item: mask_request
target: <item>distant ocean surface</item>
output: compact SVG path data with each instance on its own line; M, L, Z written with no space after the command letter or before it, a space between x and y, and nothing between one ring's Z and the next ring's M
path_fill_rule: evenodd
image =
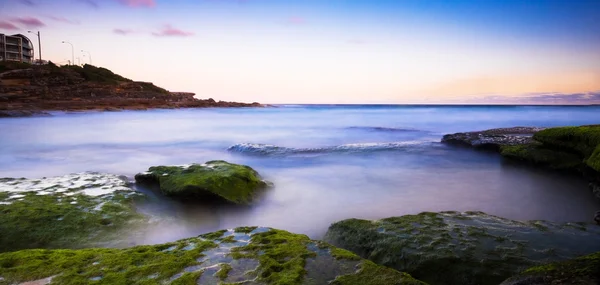
M590 221L600 205L580 177L560 174L505 162L496 154L443 145L439 142L443 134L503 127L524 126L548 127L573 125L600 124L600 106L415 106L393 105L279 105L272 108L193 109L78 113L56 113L51 117L16 118L0 119L0 177L45 177L87 171L96 171L132 176L154 165L184 164L219 159L249 165L276 185L260 203L249 209L237 209L185 207L162 201L149 206L144 210L156 215L173 217L179 222L166 224L136 243L155 243L187 237L214 230L245 225L269 226L307 234L313 238L320 238L332 222L347 218L361 218L372 219L430 211L454 210L459 211L475 210L514 219L543 219L555 221Z

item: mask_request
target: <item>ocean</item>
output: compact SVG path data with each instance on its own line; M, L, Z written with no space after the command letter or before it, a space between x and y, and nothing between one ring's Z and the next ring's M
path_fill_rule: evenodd
M440 144L443 134L503 127L526 126L549 127L600 123L600 106L416 106L394 105L278 105L270 108L230 108L71 113L55 113L50 117L12 118L0 119L0 177L46 177L86 171L106 172L130 177L155 165L185 164L219 159L251 166L275 185L256 205L247 208L203 207L175 203L143 188L153 199L139 208L150 215L170 219L133 242L137 244L160 243L225 228L241 226L268 226L306 234L313 238L321 238L331 223L346 218L373 219L431 211L480 211L512 219L525 220L540 219L563 222L591 222L595 211L600 210L600 200L595 199L582 177L544 170L505 161L498 154Z

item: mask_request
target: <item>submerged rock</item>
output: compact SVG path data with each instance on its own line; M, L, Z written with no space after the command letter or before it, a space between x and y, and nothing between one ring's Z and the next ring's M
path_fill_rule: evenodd
M594 224L578 224L570 223L560 224L541 221L519 222L477 212L450 212L432 213L426 212L416 215L409 215L373 221L354 219L344 220L331 225L325 237L325 241L337 246L351 251L378 264L390 267L410 274L416 278L432 284L497 284L509 277L529 267L546 262L563 260L600 251L600 227Z
M545 128L533 127L515 127L511 128L500 128L480 131L461 133L443 135L442 142L450 144L463 145L477 148L498 150L501 146L512 145L521 145L533 142L532 138L533 134L544 129Z
M26 250L0 254L0 283L12 284L25 281L40 280L52 277L52 284L86 284L94 281L94 284L278 284L294 284L317 285L322 284L353 285L357 284L376 285L425 284L404 273L377 265L354 254L319 241L311 240L306 236L269 228L244 227L233 230L224 230L165 244L140 246L124 249L34 250Z
M500 285L543 285L566 284L577 284L581 285L596 284L600 284L600 252L566 261L553 263L529 268L520 274L505 281Z
M167 196L183 200L210 201L216 200L229 202L237 204L251 204L261 191L269 185L263 180L257 172L248 166L229 163L221 160L211 161L202 164L194 164L179 166L158 166L150 167L148 171L134 176L137 183L158 186L161 192Z
M0 252L11 251L29 248L75 248L98 245L103 242L118 238L119 230L145 222L147 218L136 212L132 204L135 199L143 198L144 195L129 188L128 183L115 175L87 172L39 179L11 178L0 178Z

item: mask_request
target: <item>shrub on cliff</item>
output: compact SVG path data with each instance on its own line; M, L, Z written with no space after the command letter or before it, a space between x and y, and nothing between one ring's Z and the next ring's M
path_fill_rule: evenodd
M63 66L62 68L71 70L76 72L80 74L84 78L89 81L108 84L115 85L121 82L130 82L133 80L120 76L105 68L93 66L86 63L83 67L71 65L69 66Z

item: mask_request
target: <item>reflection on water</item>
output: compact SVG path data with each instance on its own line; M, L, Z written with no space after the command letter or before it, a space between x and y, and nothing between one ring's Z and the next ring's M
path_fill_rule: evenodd
M36 177L60 175L73 172L98 171L132 176L154 165L181 164L219 159L250 165L275 185L257 205L247 208L240 208L185 205L166 200L148 189L139 189L151 194L152 200L141 209L165 221L133 243L159 243L225 228L250 225L274 227L307 234L313 238L320 238L332 222L351 217L372 219L428 211L455 210L459 211L476 210L514 219L545 219L555 221L589 221L600 205L587 188L586 183L576 177L505 163L495 154L450 147L437 143L444 133L484 129L496 127L576 125L598 123L599 107L578 108L568 107L506 107L502 108L410 107L297 107L293 108L176 110L58 115L54 117L7 119L0 120L0 177ZM292 150L320 149L318 152L294 151L271 154L228 151L229 147L241 144L269 145Z

